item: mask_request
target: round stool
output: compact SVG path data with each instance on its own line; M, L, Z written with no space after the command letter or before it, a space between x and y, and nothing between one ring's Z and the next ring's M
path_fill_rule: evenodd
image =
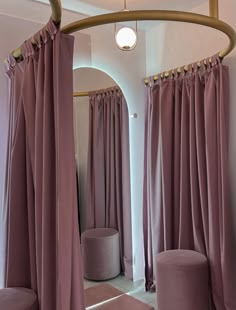
M32 290L24 288L6 288L4 289L0 289L0 310L8 310L6 309L13 310L37 310L38 308L38 303L36 294Z
M105 280L113 278L120 274L120 261L119 238L119 233L115 229L107 228L97 228L95 229L87 230L81 235L82 249L83 267L84 277L90 280Z
M209 310L208 264L206 257L200 253L188 250L172 250L163 252L157 255L156 260L156 278L157 286L156 290L157 298L157 309L160 310L174 310L172 309L181 310Z

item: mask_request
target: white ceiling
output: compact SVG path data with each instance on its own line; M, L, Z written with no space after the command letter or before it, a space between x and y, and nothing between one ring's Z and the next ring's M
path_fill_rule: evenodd
M203 0L154 0L126 0L127 6L128 9L133 10L145 10L158 9L181 10L188 10L197 5L205 1ZM124 6L124 0L83 0L77 2L85 3L91 5L95 7L109 10L113 11L117 11L121 10Z
M61 0L63 8L76 12L91 16L91 15L100 14L118 11L122 10L124 7L124 0ZM126 0L128 10L150 10L157 9L179 10L188 11L202 3L208 1L206 0L147 0ZM40 2L48 3L48 0L32 0Z
M122 10L124 5L124 0L61 0L63 8L64 8L62 21L62 25L83 18L85 15L90 16ZM21 19L41 23L46 23L50 15L49 0L0 0L0 15L16 17ZM127 0L127 8L131 10L136 10L147 9L145 10L159 9L178 10L189 11L203 3L209 0ZM142 23L143 29L147 29L151 26L149 21L146 26L144 22Z

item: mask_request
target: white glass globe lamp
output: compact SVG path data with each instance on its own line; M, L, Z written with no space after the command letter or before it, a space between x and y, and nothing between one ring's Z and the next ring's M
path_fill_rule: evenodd
M134 49L137 44L137 32L131 28L129 27L122 27L115 33L115 37L116 43L119 48L120 49L124 51L130 51Z

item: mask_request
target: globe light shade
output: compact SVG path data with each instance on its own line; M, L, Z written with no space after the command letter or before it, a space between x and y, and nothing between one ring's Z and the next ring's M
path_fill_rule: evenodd
M117 46L122 50L127 51L134 49L137 43L137 35L135 31L131 28L127 27L122 27L124 28L119 29L116 34L115 37Z

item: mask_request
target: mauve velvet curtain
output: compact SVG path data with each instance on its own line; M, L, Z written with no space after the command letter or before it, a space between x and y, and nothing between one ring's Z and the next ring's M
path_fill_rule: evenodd
M133 274L132 267L132 248L131 225L130 183L129 141L129 132L128 109L124 95L118 87L108 89L89 93L89 135L88 158L88 183L87 206L87 228L99 228L104 227L114 228L119 231L120 239L121 263L123 271L128 278L132 278Z
M9 174L9 204L7 268L6 287L26 287L35 290L38 295L40 310L75 310L84 309L83 288L76 202L76 174L73 132L72 67L73 49L73 37L61 33L51 20L35 37L37 44L34 49L30 41L26 41L21 47L24 59L21 63L16 63L13 57L9 57L9 68L8 72L11 82L11 137L9 147L10 158L8 170Z
M196 64L192 71L186 74L182 72L179 76L161 81L157 84L147 88L146 118L145 129L144 194L143 212L146 289L150 289L155 281L154 276L154 258L157 253L171 249L191 249L205 254L209 260L212 295L212 309L223 310L236 310L236 271L235 240L233 235L232 218L232 212L229 197L228 158L228 116L229 94L228 69L220 63L218 58L214 56L213 65L203 66L199 73Z

